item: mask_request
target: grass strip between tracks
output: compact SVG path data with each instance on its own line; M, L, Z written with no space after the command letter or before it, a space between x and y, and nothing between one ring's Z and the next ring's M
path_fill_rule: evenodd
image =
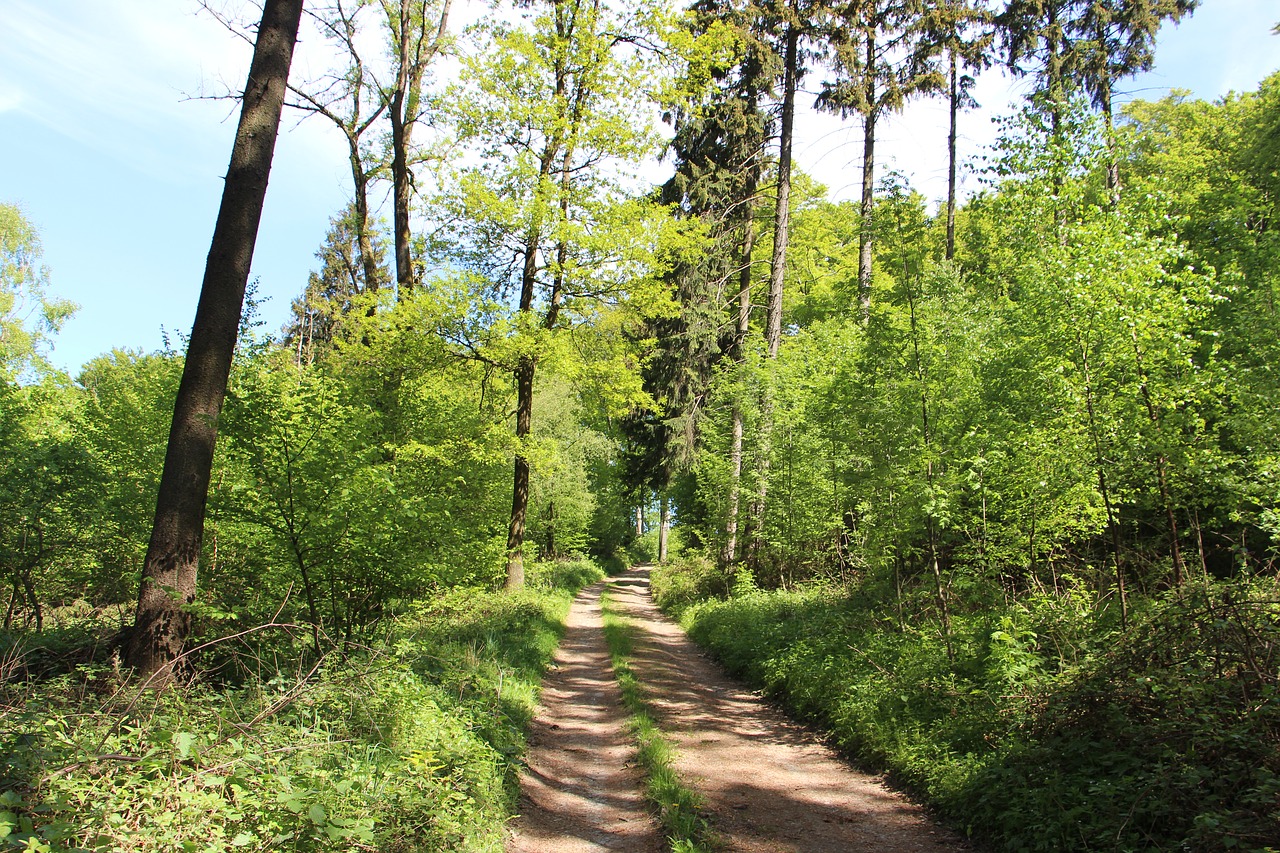
M629 726L637 742L639 762L647 778L647 796L658 812L659 818L667 833L672 853L709 853L717 848L712 828L701 813L702 801L700 795L682 782L673 767L674 747L661 731L650 710L644 687L630 666L634 640L634 627L632 621L618 612L607 591L602 597L604 629L616 676L630 717Z

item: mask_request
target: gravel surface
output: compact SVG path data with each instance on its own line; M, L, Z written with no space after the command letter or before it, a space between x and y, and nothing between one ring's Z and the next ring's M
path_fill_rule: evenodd
M806 729L794 723L723 672L650 602L647 566L638 566L610 581L609 595L634 626L633 670L645 686L660 727L677 748L676 768L684 782L705 797L705 815L720 837L722 850L746 853L816 853L828 851L878 851L882 853L937 853L969 849L960 838L933 823L923 811L877 779L855 770ZM587 589L575 603L556 667L546 679L527 771L521 778L524 809L507 850L532 852L613 850L646 853L667 849L643 804L640 775L631 763L634 753L603 635L599 606L600 584Z

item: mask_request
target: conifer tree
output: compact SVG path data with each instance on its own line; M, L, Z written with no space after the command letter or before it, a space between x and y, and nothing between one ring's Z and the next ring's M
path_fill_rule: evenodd
M948 153L948 192L946 212L946 237L945 258L952 259L955 251L955 217L957 205L957 164L958 116L960 110L979 106L970 93L975 81L973 74L991 65L990 53L994 39L990 11L985 0L937 0L926 8L923 24L928 44L945 56L945 93L949 109Z
M1115 149L1113 111L1114 86L1118 80L1150 69L1154 61L1155 38L1163 22L1168 19L1176 23L1199 6L1199 0L1088 0L1069 30L1077 38L1072 48L1079 56L1071 65L1074 75L1095 108L1102 112L1110 151L1106 184L1113 197L1119 192L1119 164Z
M679 211L680 216L700 219L707 229L707 245L696 259L677 263L667 276L681 311L677 316L655 319L645 331L657 344L644 369L644 386L659 407L636 412L625 424L632 449L630 476L637 488L647 483L661 493L674 475L690 466L698 443L698 419L714 366L726 356L740 362L750 317L755 207L769 122L761 104L768 82L765 75L772 62L767 46L746 30L741 10L709 4L695 8L697 30L702 34L718 23L734 29L740 48L732 64L714 70L711 87L704 102L679 112L670 149L675 159L675 174L661 188L661 201ZM736 537L737 481L741 476L742 414L735 406L734 481L731 488L727 554L732 560ZM725 308L732 303L734 311L726 318Z
M1102 111L1110 133L1115 81L1152 67L1156 32L1165 20L1177 21L1195 9L1200 0L1010 0L997 20L1004 47L1006 64L1016 73L1033 74L1037 80L1037 90L1047 102L1055 133L1060 132L1062 109L1074 89L1083 89L1095 107ZM1118 187L1118 169L1113 155L1107 181L1113 194Z
M870 313L874 231L875 140L877 123L882 116L900 110L910 97L942 88L942 75L932 60L935 53L924 26L925 21L911 3L900 0L857 0L838 9L827 33L837 75L824 83L816 104L845 118L858 114L863 121L863 142L859 263L859 305L864 321Z

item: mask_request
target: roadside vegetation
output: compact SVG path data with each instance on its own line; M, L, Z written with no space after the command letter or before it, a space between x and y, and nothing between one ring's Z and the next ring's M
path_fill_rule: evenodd
M0 202L0 842L11 850L498 850L526 725L571 593L623 556L668 564L653 579L659 601L729 665L829 729L848 752L913 789L971 835L1006 850L1280 849L1280 73L1210 104L1176 91L1155 102L1112 103L1117 85L1153 63L1156 32L1195 10L1197 0L1043 0L742 4L528 0L451 34L448 2L329 0L308 6L309 41L325 51L287 100L330 123L348 145L352 201L336 212L281 330L262 329L248 267L269 165L266 120L236 138L257 165L229 170L224 208L237 228L218 232L193 333L151 353L115 349L66 374L48 361L49 346L75 307L57 297L36 229L16 204ZM901 172L875 172L876 122L929 95L950 106L948 201L933 204ZM798 98L809 92L864 131L861 199L839 200L792 164ZM970 169L980 188L957 194L956 126L976 74L997 63L1026 78L1032 92ZM708 843L691 793L667 772L670 758L626 664L626 624L610 629L660 810L686 851ZM254 56L275 56L253 87L282 99L295 35L269 23L301 0L263 0ZM671 165L660 187L644 177L659 155Z
M56 851L423 850L500 851L517 794L516 776L543 671L553 656L573 593L603 575L592 562L534 563L526 590L515 595L460 588L390 619L375 641L318 656L308 655L309 632L298 625L277 625L215 643L198 656L207 671L185 690L139 692L109 656L78 659L79 644L60 649L30 641L6 647L6 677L0 689L0 843L8 849ZM87 618L58 613L51 634L64 638L100 627Z
M653 585L657 601L728 668L781 701L797 715L829 730L840 747L868 770L884 772L971 836L1004 850L1268 849L1280 846L1280 721L1274 676L1280 666L1280 589L1274 579L1200 583L1143 601L1128 627L1098 621L1088 594L1040 594L1010 604L975 589L953 602L952 658L934 626L937 606L927 584L915 583L898 598L889 578L870 575L850 584L818 583L771 591L757 590L695 557L654 570Z

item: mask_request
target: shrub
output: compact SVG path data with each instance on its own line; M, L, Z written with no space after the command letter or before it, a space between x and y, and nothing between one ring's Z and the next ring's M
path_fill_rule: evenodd
M694 603L712 598L724 597L728 595L733 585L733 576L702 555L688 554L676 558L661 566L656 567L651 574L651 590L655 601L661 609L678 617L687 608Z
M888 772L969 832L1010 851L1089 849L1270 850L1280 848L1280 600L1276 582L1221 584L1207 591L1187 589L1144 602L1139 617L1123 632L1097 617L1072 591L952 613L951 657L921 587L894 601L871 583L849 590L811 585L796 591L750 591L717 601L696 579L704 575L665 569L655 573L655 588L670 609L683 609L691 634L727 665L833 733L838 744L872 770Z

